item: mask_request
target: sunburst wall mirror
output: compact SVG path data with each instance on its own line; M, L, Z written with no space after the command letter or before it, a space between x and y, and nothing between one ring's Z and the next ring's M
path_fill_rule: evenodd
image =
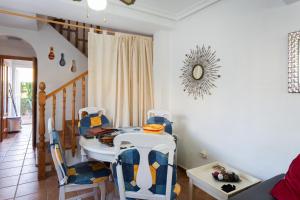
M202 98L206 95L211 95L211 89L216 87L215 81L222 76L218 75L220 66L218 64L220 61L220 59L216 57L216 51L213 51L209 45L207 48L204 45L202 47L196 46L196 49L192 49L189 54L186 55L183 68L181 69L182 73L180 77L182 80L182 84L184 88L183 90L188 93L189 96L193 96L195 99Z

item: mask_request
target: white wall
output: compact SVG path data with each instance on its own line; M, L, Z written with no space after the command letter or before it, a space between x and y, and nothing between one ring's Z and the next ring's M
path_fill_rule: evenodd
M300 3L286 5L280 0L224 0L178 23L176 30L172 32L170 49L171 53L171 63L172 75L171 86L172 90L170 103L173 114L175 130L179 137L179 153L178 160L181 165L187 168L199 166L211 160L220 160L261 178L268 178L278 173L285 172L292 159L300 152L300 128L299 124L300 114L300 95L287 93L287 46L287 37L289 32L300 30ZM217 88L213 89L211 96L207 96L202 100L195 100L184 93L179 76L185 55L193 48L201 44L210 45L215 49L223 67L220 72L222 76L217 82ZM209 159L204 161L198 153L202 150L207 150Z
M70 43L55 30L49 25L43 25L38 31L34 31L23 29L19 29L0 26L0 35L8 35L18 37L24 40L30 44L36 52L38 63L38 83L42 81L46 82L46 92L50 92L73 78L83 72L87 70L87 58ZM50 61L48 57L50 45L54 47L56 57L54 61ZM59 65L60 53L65 53L66 67L60 67ZM72 59L76 59L77 68L77 73L71 73L70 68L72 63ZM57 121L58 127L61 127L61 112L57 112ZM61 111L61 96L57 96L57 101L58 105L57 106L58 110ZM67 117L70 119L71 108L70 103L67 106ZM46 118L50 117L50 107L48 106L46 108ZM71 94L71 87L69 91L68 89L67 101L70 102ZM81 86L80 84L77 85L78 91L78 96L81 96L80 90ZM77 101L76 110L81 105L81 101ZM53 102L52 100L48 100L48 105Z
M6 37L0 36L0 55L11 55L25 57L34 57L36 56L35 52L30 44L27 43L23 40L17 40L7 39Z
M171 78L170 69L170 32L168 31L159 31L154 34L153 41L153 71L154 99L154 105L155 109L164 110L170 110L169 97L170 99L170 76Z

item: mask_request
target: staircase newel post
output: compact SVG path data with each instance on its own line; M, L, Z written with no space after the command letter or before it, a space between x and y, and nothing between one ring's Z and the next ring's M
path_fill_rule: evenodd
M39 85L39 90L40 88L39 95L39 134L38 153L38 179L41 180L45 179L46 178L45 165L45 158L46 154L45 147L45 113L46 95L46 91L45 93L46 86L44 82L41 82Z

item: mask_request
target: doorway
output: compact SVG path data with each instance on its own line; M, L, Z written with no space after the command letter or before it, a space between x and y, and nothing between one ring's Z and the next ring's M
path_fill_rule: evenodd
M1 119L0 124L0 141L5 140L6 136L11 133L19 132L22 126L28 125L32 125L32 145L34 149L36 146L36 111L37 107L36 103L37 91L37 59L34 57L6 56L0 55L1 81L1 88L0 86L1 98L0 115Z

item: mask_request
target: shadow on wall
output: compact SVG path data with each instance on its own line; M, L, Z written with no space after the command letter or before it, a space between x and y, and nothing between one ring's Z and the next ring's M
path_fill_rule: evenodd
M174 115L173 117L174 125L173 123L174 129L174 134L178 137L177 148L178 149L177 154L177 159L178 165L186 169L188 169L197 166L185 166L184 163L198 163L198 165L203 165L208 163L214 161L213 152L209 152L208 158L202 158L200 153L202 152L200 151L207 151L208 146L194 139L193 134L190 133L193 131L186 126L187 123L188 125L186 116L182 115ZM197 133L195 134L201 134L201 128L199 128ZM187 147L182 145L188 143L190 145ZM190 149L193 149L192 153L190 153ZM191 160L193 160L196 162L191 162ZM188 156L185 155L190 155Z
M21 38L13 36L5 35L0 35L0 55L18 56L23 57L36 57L36 53L34 49L31 44L30 44Z

